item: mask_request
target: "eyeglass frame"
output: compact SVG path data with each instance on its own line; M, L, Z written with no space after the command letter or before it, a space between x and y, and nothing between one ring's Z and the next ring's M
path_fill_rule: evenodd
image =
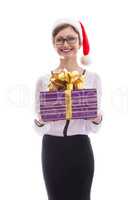
M77 41L78 37L70 36L65 37L67 38L60 37L57 39L61 38L62 39L62 43L58 43L56 40L55 38L55 44L58 45L64 45L65 41L69 44L75 44ZM76 40L73 42L68 41L68 38L74 38Z

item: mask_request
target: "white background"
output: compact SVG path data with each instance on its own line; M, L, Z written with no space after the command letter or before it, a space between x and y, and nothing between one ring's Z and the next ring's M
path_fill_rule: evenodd
M133 141L132 120L132 84L133 78L132 74L133 62L132 58L133 48L132 5L130 0L121 1L115 0L87 1L79 1L81 2L66 0L55 1L15 0L4 0L0 2L0 102L0 199L5 200L9 199L18 200L42 200L47 198L41 167L41 147L42 137L38 136L33 128L34 112L34 99L35 85L37 78L46 72L57 67L58 63L57 56L52 47L51 38L51 27L57 18L74 17L83 22L86 28L91 47L90 55L92 62L88 69L96 72L100 75L102 82L102 87L103 91L102 98L102 105L104 116L102 127L98 133L90 135L92 143L95 159L95 173L93 181L91 197L92 200L133 200L133 194L132 190L133 180L133 166L132 145Z

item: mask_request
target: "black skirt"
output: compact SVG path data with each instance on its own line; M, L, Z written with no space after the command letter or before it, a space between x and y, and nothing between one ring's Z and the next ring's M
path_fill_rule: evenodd
M61 137L59 136L44 135L42 143L42 169L48 197L48 200L90 200L90 194L91 188L94 172L94 159L93 152L91 144L90 139L87 135L77 135Z

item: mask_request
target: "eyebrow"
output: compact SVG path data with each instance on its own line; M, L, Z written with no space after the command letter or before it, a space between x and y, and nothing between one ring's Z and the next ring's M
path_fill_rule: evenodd
M72 37L77 37L73 35L67 35L66 37L62 36L57 36L57 38L61 38Z

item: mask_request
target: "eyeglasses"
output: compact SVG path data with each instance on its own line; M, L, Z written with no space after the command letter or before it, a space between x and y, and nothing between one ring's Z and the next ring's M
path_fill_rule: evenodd
M58 45L63 45L66 40L68 44L75 44L76 43L78 38L73 36L67 36L66 38L60 37L56 38L55 40L55 44Z

